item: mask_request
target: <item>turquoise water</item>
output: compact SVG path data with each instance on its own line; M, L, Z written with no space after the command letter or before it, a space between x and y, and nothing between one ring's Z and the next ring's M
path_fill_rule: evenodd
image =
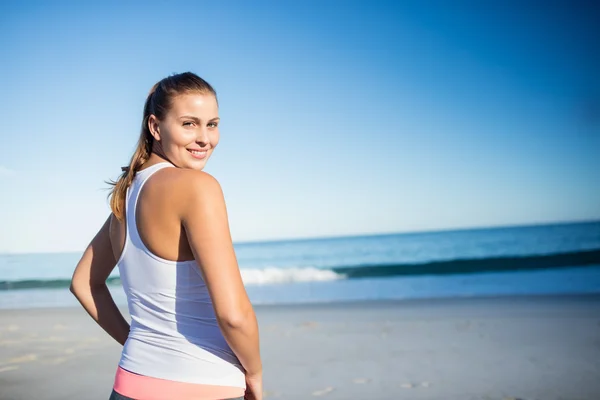
M370 236L235 244L236 252L248 293L255 304L267 304L357 300L528 294L600 293L600 222L586 223ZM0 255L0 308L75 305L75 301L67 290L70 277L81 254L75 253L31 254ZM110 285L118 304L126 304L115 270Z

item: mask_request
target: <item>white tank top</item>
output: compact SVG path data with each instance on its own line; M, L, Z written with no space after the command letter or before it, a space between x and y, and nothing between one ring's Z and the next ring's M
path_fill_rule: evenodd
M168 163L159 163L138 172L127 191L126 202L126 238L122 254L117 264L123 287L127 297L131 323L130 333L122 351L119 366L128 371L145 376L182 382L245 388L245 378L241 364L225 340L218 325L210 296L196 261L173 261L162 259L151 252L143 243L138 233L136 221L136 206L141 189L153 173L165 167L174 167Z

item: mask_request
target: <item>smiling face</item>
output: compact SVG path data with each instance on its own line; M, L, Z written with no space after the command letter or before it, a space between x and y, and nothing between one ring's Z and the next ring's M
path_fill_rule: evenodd
M214 94L190 93L174 97L168 111L161 121L153 115L148 118L148 125L151 133L155 140L156 150L177 167L198 170L202 170L219 141L219 127L218 105Z

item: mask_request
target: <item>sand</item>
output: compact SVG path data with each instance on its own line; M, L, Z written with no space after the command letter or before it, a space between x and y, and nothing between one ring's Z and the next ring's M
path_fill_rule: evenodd
M266 399L462 399L572 399L600 399L600 296L572 296L568 297L536 297L480 298L283 306L256 306L260 323ZM0 310L0 400L108 399L120 349L80 308L65 309Z

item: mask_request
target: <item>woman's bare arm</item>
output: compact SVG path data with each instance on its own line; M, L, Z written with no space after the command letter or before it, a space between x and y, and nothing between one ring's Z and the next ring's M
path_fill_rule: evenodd
M185 194L180 197L182 214L181 219L191 248L204 276L213 304L219 325L226 340L242 364L249 376L259 375L263 372L260 354L258 325L255 314L244 287L235 254L230 233L227 213L223 194L219 183L211 176L203 172L187 171L191 176L192 184L187 183L182 190Z
M109 335L123 346L129 334L129 325L114 302L106 284L106 280L116 265L109 234L111 215L107 220L86 249L73 274L70 290L88 313Z

